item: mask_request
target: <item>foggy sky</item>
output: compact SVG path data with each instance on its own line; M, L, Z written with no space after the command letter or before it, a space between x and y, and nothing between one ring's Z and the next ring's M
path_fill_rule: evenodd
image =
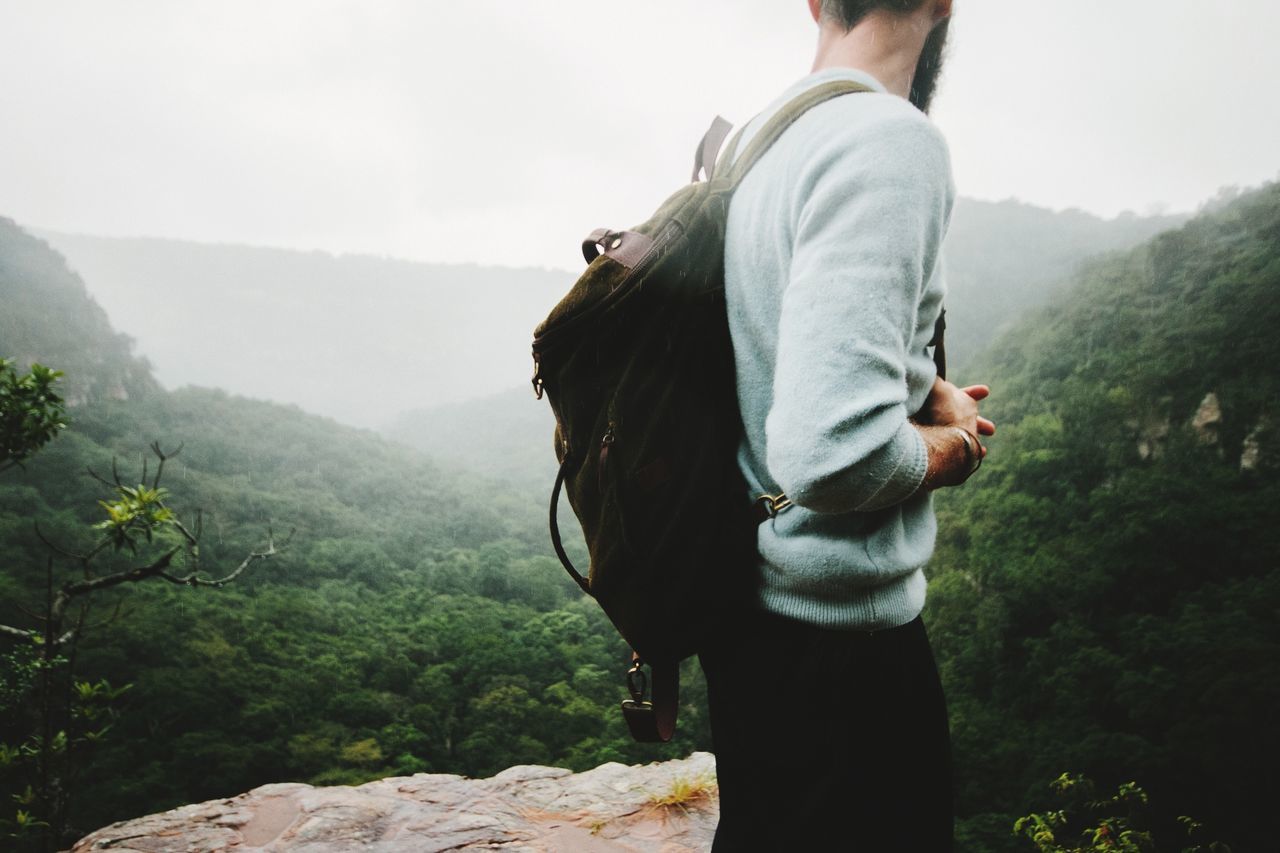
M579 268L577 241L595 226L633 226L687 178L693 145L716 112L742 122L810 68L816 31L803 0L551 0L493 3L440 0L224 0L0 1L0 213L28 225L102 235L142 235L387 255L422 260ZM1258 185L1280 172L1280 110L1268 87L1280 77L1280 14L1268 0L1071 0L957 0L952 53L933 115L950 140L960 194L986 199L1016 198L1051 208L1079 207L1109 217L1123 210L1190 210L1224 184Z

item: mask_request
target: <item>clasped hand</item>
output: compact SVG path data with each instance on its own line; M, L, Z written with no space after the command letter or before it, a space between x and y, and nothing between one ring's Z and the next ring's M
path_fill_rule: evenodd
M978 415L978 402L989 396L990 388L985 385L974 385L961 388L939 376L935 381L923 406L913 419L919 424L937 426L959 426L976 435L989 436L995 434L995 424L990 420ZM986 447L980 451L986 456Z

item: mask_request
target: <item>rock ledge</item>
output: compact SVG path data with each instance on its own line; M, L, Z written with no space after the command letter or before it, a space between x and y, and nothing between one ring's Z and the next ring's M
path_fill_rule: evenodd
M112 824L75 843L72 853L108 850L123 853L201 853L216 851L295 851L299 853L334 853L356 849L372 851L429 851L493 849L508 851L572 851L586 853L629 851L675 853L708 850L718 816L712 754L696 753L685 759L630 767L611 762L577 775L559 767L514 766L489 779L475 780L449 774L424 774L383 779L355 787L314 787L300 783L267 784L235 797L184 806L163 813Z

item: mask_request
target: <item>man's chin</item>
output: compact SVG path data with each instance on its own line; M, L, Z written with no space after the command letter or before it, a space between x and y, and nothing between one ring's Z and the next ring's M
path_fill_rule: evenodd
M935 26L925 43L917 65L909 100L923 112L928 112L939 81L944 62L950 19L947 18Z

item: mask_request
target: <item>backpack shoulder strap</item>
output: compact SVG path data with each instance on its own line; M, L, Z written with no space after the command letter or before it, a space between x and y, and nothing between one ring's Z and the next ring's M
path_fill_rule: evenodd
M742 180L749 171L787 129L809 110L818 105L841 95L874 91L866 85L850 80L836 80L813 87L798 95L778 110L752 138L739 157L734 157L743 135L741 130L736 134L725 153L725 161L730 164L728 174L729 180L735 185Z

